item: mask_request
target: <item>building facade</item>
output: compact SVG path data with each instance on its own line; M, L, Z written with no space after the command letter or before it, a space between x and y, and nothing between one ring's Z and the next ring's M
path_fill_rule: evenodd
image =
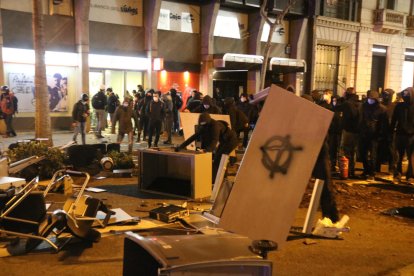
M69 129L72 107L82 93L95 94L102 83L111 88L121 97L128 91L136 90L138 84L164 92L174 86L185 99L193 88L212 96L214 90L219 89L227 96L237 97L244 92L255 94L259 89L260 75L266 43L269 37L269 26L260 14L260 0L48 0L43 0L43 10L45 27L47 78L50 94L58 94L56 100L50 103L53 129ZM413 84L414 64L414 18L412 13L414 0L297 0L272 35L269 63L266 75L266 84L291 85L296 88L297 94L306 93L314 89L331 89L341 96L346 87L354 86L360 95L371 89L381 90L389 87L397 91ZM32 29L32 0L1 0L1 28L0 81L9 86L19 100L20 111L15 121L18 129L29 130L34 129L34 59ZM286 7L288 0L280 1L268 1L267 14L272 21Z

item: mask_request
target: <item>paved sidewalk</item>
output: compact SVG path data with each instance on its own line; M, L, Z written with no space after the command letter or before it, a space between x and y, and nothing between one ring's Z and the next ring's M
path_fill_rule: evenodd
M0 136L0 150L2 151L7 150L10 144L15 143L19 141L34 139L34 131L32 132L21 132L15 137L4 138ZM67 144L71 142L73 137L73 132L69 131L54 131L52 135L53 143L54 146L62 146ZM88 133L86 136L86 144L107 143L115 143L117 140L117 134L110 134L110 130L103 133L104 138L100 139L96 138L93 133ZM159 147L170 147L176 144L181 144L184 140L182 136L173 135L173 145L163 145L163 141L167 139L162 135L160 136ZM134 142L133 149L134 151L138 149L147 147L147 143L142 141L139 143L136 142L136 136L134 136ZM128 138L129 137L125 136L121 145L121 151L127 151L128 147ZM77 139L78 145L81 141L81 137L82 136L78 135Z

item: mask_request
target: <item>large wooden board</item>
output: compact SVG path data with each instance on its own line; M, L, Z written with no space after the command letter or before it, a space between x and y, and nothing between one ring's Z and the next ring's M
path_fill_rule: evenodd
M198 125L198 120L200 113L199 113L180 112L181 126L182 124L184 135L184 139L186 140L187 139L194 134L195 130L195 125ZM226 121L229 125L230 127L230 116L228 115L214 114L210 114L211 118L215 120L221 120ZM191 143L191 144L186 148L190 150L195 150L195 143Z
M252 239L267 239L275 241L282 247L285 242L288 234L308 182L317 157L326 134L333 114L329 111L313 103L276 86L272 86L256 126L236 177L234 185L222 214L219 225L223 229L247 236ZM268 153L274 165L281 165L288 157L288 151L284 151L280 162L275 162L277 151L271 151L281 146L281 139L268 143L271 138L279 135L283 141L289 135L290 143L293 147L301 148L291 152L291 162L285 174L276 172L271 179L271 173L263 164L264 151Z

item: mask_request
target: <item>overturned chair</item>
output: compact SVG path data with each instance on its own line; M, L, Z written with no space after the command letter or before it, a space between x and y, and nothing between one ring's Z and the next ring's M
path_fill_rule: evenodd
M19 191L9 191L3 192L3 197L0 196L0 230L0 234L4 234L27 239L25 251L28 252L34 249L43 241L48 243L55 251L59 251L70 239L72 235L84 240L92 242L97 242L100 238L100 233L91 227L96 221L101 227L105 227L110 217L113 213L98 199L83 195L83 193L89 181L89 174L80 172L70 171L65 170L58 173L63 175L76 174L85 177L85 181L80 187L76 194L76 197L67 199L63 207L63 210L59 209L47 214L45 197L54 185L58 182L55 176L47 187L43 192L37 191L38 183L38 178L34 179ZM63 243L59 243L58 238L64 232L70 234L69 238ZM103 221L96 218L97 211L103 211L106 215ZM56 241L52 242L52 234L56 237Z

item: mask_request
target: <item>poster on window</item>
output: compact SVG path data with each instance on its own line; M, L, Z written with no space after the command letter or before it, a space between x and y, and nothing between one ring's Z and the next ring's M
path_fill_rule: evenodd
M68 77L61 72L56 72L51 75L47 75L48 90L49 96L49 107L50 111L55 112L63 112L67 111L68 107Z
M35 112L35 95L34 74L26 73L8 73L10 88L18 100L18 108L19 112ZM47 75L47 86L49 98L49 110L52 112L66 112L68 109L68 77L60 72L56 72L51 75Z
M14 93L14 95L18 100L18 108L19 112L35 112L34 87L34 74L26 73L9 73L8 76L9 80L8 80L10 91Z

